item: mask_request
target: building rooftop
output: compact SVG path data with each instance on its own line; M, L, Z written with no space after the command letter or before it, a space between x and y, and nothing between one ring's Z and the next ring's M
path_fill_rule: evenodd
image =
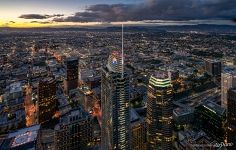
M50 77L45 77L47 78L44 78L39 81L43 82L47 83L45 82L50 83L54 81L54 78Z
M140 118L140 117L136 111L134 110L136 109L131 108L130 111L130 119L131 123L139 120Z
M108 59L107 67L109 71L115 72L122 73L122 64L123 66L122 60L122 56L120 52L118 51L113 51L110 55Z
M30 127L18 130L16 132L10 133L8 134L7 138L0 147L0 149L33 149L31 150L36 149L36 144L38 143L34 142L37 140L40 128L40 125L35 125Z
M193 112L189 107L189 109L187 108L177 108L173 110L174 115L176 116L180 116L189 114Z
M215 59L214 59L206 59L206 61L212 63L217 63L222 61Z
M169 76L167 71L158 71L154 73L151 75L157 79L165 79L169 78Z
M223 115L225 113L226 109L215 103L211 101L205 101L207 102L203 103L203 106L209 110L220 115Z
M85 119L90 116L88 112L84 111L85 110L81 107L77 107L76 109L72 110L71 110L67 113L62 116L61 115L60 122L60 123L55 126L55 130L59 130L60 129L60 125L66 125L70 124L74 122L79 122L77 121Z
M10 84L10 93L22 92L20 91L22 91L21 84L20 82L17 82Z
M171 83L171 79L167 71L158 71L154 73L153 73L150 78L149 83L154 86L157 87L168 87L172 86Z
M68 57L67 59L66 57L65 63L69 63L72 62L80 60L76 57Z

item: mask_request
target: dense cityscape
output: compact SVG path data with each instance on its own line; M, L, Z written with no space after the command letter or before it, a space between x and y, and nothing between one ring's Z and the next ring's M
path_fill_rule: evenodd
M153 32L138 31L131 27L124 28L124 50L122 54L122 36L121 27L92 30L88 29L63 29L14 30L6 29L1 34L1 64L0 129L1 134L0 149L27 149L32 148L41 149L124 149L142 150L159 148L164 149L198 149L223 147L222 144L229 146L235 145L235 99L236 89L234 89L236 72L235 59L236 38L234 33L222 34L203 32L170 32L159 30Z
M98 0L55 0L42 0L38 1L20 0L0 0L0 150L236 150L236 6L236 0Z

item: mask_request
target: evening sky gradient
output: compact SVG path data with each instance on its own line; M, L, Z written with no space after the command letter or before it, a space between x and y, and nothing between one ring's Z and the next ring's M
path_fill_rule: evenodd
M228 24L233 25L232 19L236 18L236 0L0 0L0 27L37 27L60 26L74 26L107 25L114 25L122 23L133 25L167 25L198 24Z

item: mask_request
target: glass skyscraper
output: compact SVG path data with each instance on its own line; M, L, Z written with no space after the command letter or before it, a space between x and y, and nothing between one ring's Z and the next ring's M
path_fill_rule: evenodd
M167 150L172 149L172 113L173 109L172 104L173 91L170 77L168 76L168 72L163 71L159 71L159 72L154 73L150 78L148 86L147 112L147 119L146 117L147 125L147 134L148 150Z
M101 99L102 117L101 150L130 150L130 145L129 141L130 139L130 121L129 98L129 78L127 74L123 70L123 61L122 54L114 50L109 57L108 62L106 66L102 68L101 75Z

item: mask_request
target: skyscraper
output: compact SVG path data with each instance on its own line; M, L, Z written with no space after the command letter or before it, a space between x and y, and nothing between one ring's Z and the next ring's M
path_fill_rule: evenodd
M78 71L79 59L77 58L69 58L65 61L66 71L66 77L64 81L64 86L66 95L67 94L69 94L69 91L73 89L76 89L78 85L78 78L79 76Z
M102 119L102 130L101 149L112 150L125 150L130 149L129 139L130 139L130 122L129 99L129 78L127 74L123 72L122 55L118 52L114 50L109 57L106 67L103 67L101 73L101 97Z
M148 86L147 112L147 119L146 117L147 125L147 134L148 150L167 150L171 149L172 145L172 113L173 109L172 104L173 91L170 77L168 76L168 72L163 71L159 71L159 72L154 73L150 78Z
M225 68L221 74L221 105L225 108L227 108L227 94L229 89L236 86L236 69L234 68Z
M212 76L216 76L221 75L221 73L222 63L220 61L216 60L207 59L205 63L205 68L207 73Z
M101 69L101 103L102 113L101 146L102 150L130 150L130 120L129 99L130 95L129 94L129 79L128 74L124 71L123 38L123 24L122 26L122 49L121 53L117 51L113 51L109 56L107 65Z
M236 148L236 88L233 88L228 91L228 99L227 106L228 104L227 120L228 127L227 130L227 143L231 143L231 142L233 143L233 147L229 147L232 148Z
M56 98L56 82L53 78L49 77L39 81L38 88L38 113L39 113L38 117L39 123L43 123L51 119L54 114L56 110L56 103L57 105Z

